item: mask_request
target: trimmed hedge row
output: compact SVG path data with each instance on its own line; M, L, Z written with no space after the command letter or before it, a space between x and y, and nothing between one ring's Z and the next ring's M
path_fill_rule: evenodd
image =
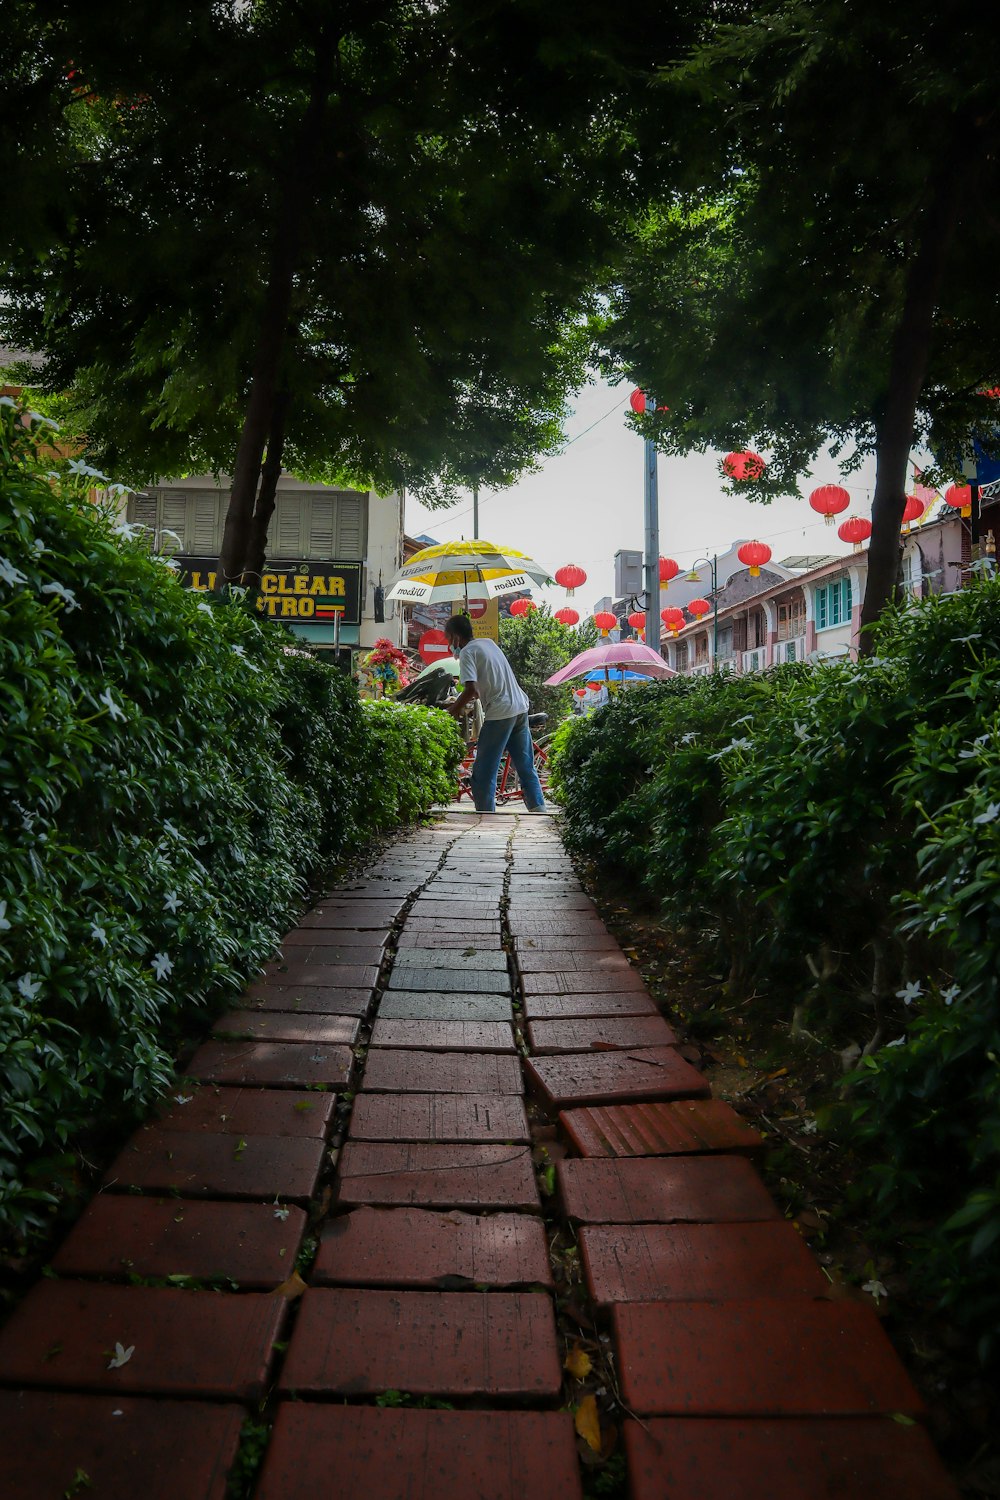
M681 679L628 691L594 717L561 729L553 758L553 783L567 813L568 841L614 880L639 886L663 911L664 921L696 931L715 961L723 954L733 990L843 1036L845 1020L868 1046L832 1125L864 1147L870 1203L888 1229L905 1231L917 1282L980 1335L984 1359L1000 1350L1000 784L1000 581L982 574L971 587L892 614L882 625L876 656L865 662L777 668L760 676Z
M13 1244L48 1222L61 1181L71 1180L73 1143L92 1122L124 1108L146 1106L171 1080L171 1046L191 1020L240 987L299 913L310 885L377 834L449 797L462 745L451 720L437 710L364 708L351 681L290 645L286 633L242 606L183 590L166 560L150 557L144 538L88 502L86 488L96 477L80 463L50 469L39 454L40 421L27 427L6 397L0 407L0 981L0 1231Z

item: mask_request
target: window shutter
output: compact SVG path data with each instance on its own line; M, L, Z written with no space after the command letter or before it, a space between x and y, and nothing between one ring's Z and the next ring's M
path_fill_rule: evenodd
M307 557L315 559L331 559L336 555L334 551L335 528L339 497L332 495L313 495L309 503L308 544Z
M188 496L182 492L165 492L160 497L159 534L157 539L162 551L186 553L193 551L188 525ZM165 531L173 532L174 536L162 536Z
M275 515L271 530L273 548L270 555L279 558L296 561L302 559L302 539L303 504L301 495L282 495L277 498Z
M130 497L127 508L127 518L129 522L146 527L151 533L155 532L157 524L158 504L156 495L141 493Z
M191 496L190 507L191 513L190 520L192 539L192 551L195 555L213 557L217 555L220 549L219 520L220 496L214 491L202 491Z
M347 493L339 495L336 557L340 560L363 561L365 553L365 522L367 510L367 497L362 495Z

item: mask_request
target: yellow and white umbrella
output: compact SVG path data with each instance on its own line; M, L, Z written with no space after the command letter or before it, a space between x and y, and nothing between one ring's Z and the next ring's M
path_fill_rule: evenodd
M386 598L404 603L432 603L464 597L466 601L508 596L529 590L533 584L548 585L554 582L550 572L521 551L498 546L486 540L475 539L446 543L426 548L415 554L396 575L389 586Z

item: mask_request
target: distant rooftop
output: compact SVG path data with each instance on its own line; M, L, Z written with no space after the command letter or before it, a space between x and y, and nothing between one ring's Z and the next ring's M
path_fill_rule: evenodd
M779 567L794 571L808 571L828 563L840 560L840 556L836 554L803 554L794 555L784 559L779 563Z

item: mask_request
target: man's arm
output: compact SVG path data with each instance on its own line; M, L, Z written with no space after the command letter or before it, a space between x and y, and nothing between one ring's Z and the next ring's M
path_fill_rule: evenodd
M463 716L468 709L480 696L477 684L473 681L463 685L463 690L459 697L453 704L447 705L447 712L457 719Z

